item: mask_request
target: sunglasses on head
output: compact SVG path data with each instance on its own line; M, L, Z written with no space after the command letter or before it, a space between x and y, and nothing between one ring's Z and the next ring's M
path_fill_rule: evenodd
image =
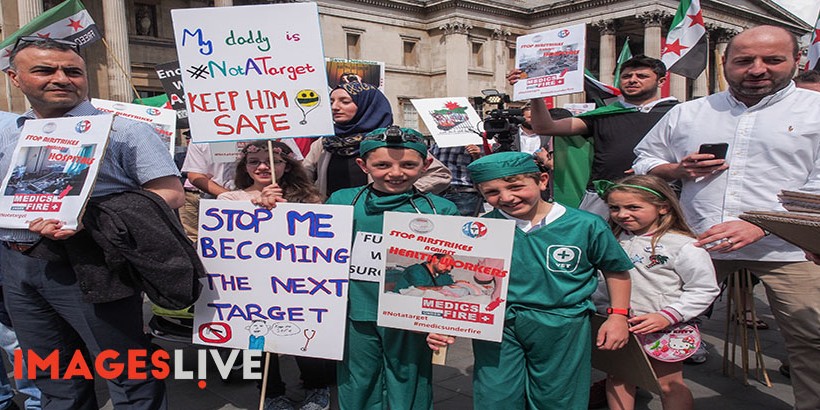
M37 36L25 36L18 38L13 49L13 50L17 50L22 46L29 44L36 44L53 43L62 45L69 46L78 54L80 54L80 48L78 44L74 42L69 40L49 38L45 38Z
M415 133L406 132L396 125L391 125L383 130L381 133L372 133L367 135L363 140L383 141L389 144L400 144L406 142L412 142L414 143L423 142L423 137Z

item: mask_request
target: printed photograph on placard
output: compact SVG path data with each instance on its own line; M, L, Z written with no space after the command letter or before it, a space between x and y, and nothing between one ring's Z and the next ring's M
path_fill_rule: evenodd
M326 68L328 76L328 86L331 91L340 85L352 82L360 82L376 86L380 91L384 92L385 63L383 62L360 60L334 59L326 58Z
M495 267L499 273L504 269L503 259L465 256L456 256L444 253L437 253L409 252L404 256L393 254L388 254L384 292L417 297L432 297L471 302L487 306L500 296L501 288L496 282L496 276L471 270L478 266Z
M466 97L448 97L444 98L412 99L411 101L425 125L431 133L433 138L439 147L450 147L463 146L471 144L482 144L482 139L476 126L482 120Z
M516 41L516 67L523 72L519 80L513 87L513 99L517 101L527 99L569 94L583 91L586 32L586 26L581 24L556 29L518 37Z
M17 163L13 166L10 179L3 195L10 196L21 194L46 194L57 195L61 197L80 195L86 182L89 166L94 161L97 144L88 144L76 147L56 146L33 146L21 148ZM71 162L66 161L70 158Z

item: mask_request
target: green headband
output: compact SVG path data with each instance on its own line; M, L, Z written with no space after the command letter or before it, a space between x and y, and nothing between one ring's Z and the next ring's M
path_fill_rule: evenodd
M372 131L366 135L360 144L360 156L364 156L368 152L381 147L411 149L419 153L423 159L427 159L427 146L424 142L424 136L415 130L410 128L386 127L388 128L380 128ZM401 131L401 136L394 140L386 135L389 128Z
M607 193L611 190L616 188L623 187L637 189L645 191L650 193L664 200L667 198L657 191L650 188L638 185L630 184L617 184L611 181L605 180L597 180L593 181L593 185L596 192L600 198L605 199Z
M519 152L501 152L485 156L474 161L467 166L471 178L474 183L479 183L515 175L541 172L534 160L532 155Z

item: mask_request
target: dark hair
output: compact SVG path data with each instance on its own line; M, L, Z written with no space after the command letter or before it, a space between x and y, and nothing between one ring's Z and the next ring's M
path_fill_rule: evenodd
M35 41L23 41L19 40L15 47L9 55L9 66L12 70L16 69L15 64L15 59L19 52L27 48L33 47L42 50L72 51L78 54L76 45L69 44L70 42L48 38L42 38Z
M649 175L634 175L616 181L616 186L606 191L603 198L605 202L611 192L615 191L631 193L639 196L645 201L658 207L666 206L669 212L659 215L658 229L655 231L651 240L652 254L654 255L656 244L665 233L672 231L691 237L696 237L687 224L679 202L673 190L663 179ZM609 223L614 235L617 236L625 230L609 217ZM648 191L624 185L633 185L648 188L662 195L663 199Z
M812 70L807 70L797 76L793 79L796 83L820 83L820 71Z
M301 162L292 157L293 152L287 144L277 141L270 141L273 150L281 150L280 156L286 163L285 173L276 180L277 184L283 189L283 196L288 202L301 203L322 203L324 198L308 177L306 172ZM252 152L268 152L268 140L257 140L249 142L242 151L242 155L236 166L235 184L237 189L244 189L253 185L254 181L247 171L247 153ZM274 173L273 164L271 164L271 172Z
M762 27L773 28L781 30L788 36L791 42L792 46L792 56L798 56L800 53L798 41L794 34L782 27L767 25L759 26L753 28L758 28ZM728 42L726 48L724 52L724 58L728 59L729 53L732 47L734 40L738 35L734 35ZM742 34L743 32L739 33Z
M520 180L529 178L534 180L538 184L540 183L543 172L533 172L529 173L518 174L506 176L500 178L505 182L512 183ZM475 183L474 185L479 192L483 197L483 192L480 188L482 183Z
M621 68L622 73L624 69L631 68L649 68L656 74L659 79L666 76L667 69L665 65L661 60L646 56L647 55L637 55L625 61ZM620 80L615 78L616 82Z

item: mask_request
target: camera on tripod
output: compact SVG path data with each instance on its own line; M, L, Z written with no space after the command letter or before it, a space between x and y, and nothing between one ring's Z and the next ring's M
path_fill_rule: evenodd
M482 91L483 97L474 97L475 104L478 105L488 104L495 105L496 108L486 111L485 112L486 117L482 120L483 130L487 139L493 139L500 145L496 152L512 151L511 147L517 134L518 126L524 122L523 113L521 109L509 109L505 108L505 104L510 102L509 95L501 93L494 89L486 89Z

